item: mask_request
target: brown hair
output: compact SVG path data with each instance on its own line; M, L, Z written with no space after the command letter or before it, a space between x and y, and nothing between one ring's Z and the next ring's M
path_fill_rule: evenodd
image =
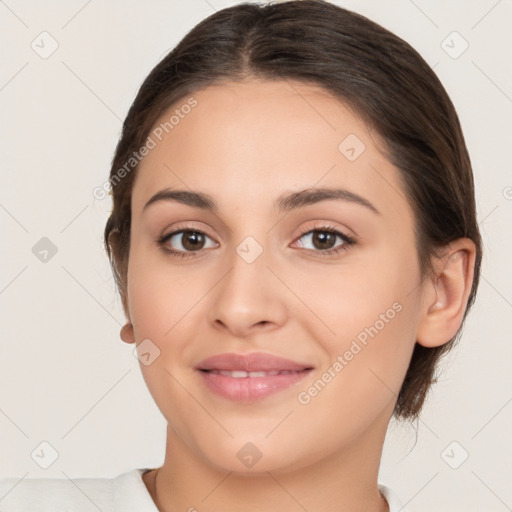
M379 134L386 146L387 158L398 168L406 194L414 212L416 244L422 278L432 274L431 257L438 255L438 250L458 238L467 237L476 244L476 257L473 282L462 324L475 298L480 272L482 245L476 218L473 177L470 160L455 109L440 81L424 60L408 43L369 19L323 0L294 0L282 3L262 5L243 3L216 12L192 28L173 50L152 70L143 83L127 115L113 159L110 174L113 208L104 230L105 246L126 313L128 256L130 245L131 195L137 164L131 156L144 145L156 121L171 105L200 89L216 83L256 78L271 80L292 79L321 86L349 106ZM416 343L407 373L398 396L393 414L398 420L417 419L431 385L436 382L435 371L438 360L455 344L462 329L461 325L453 339L440 347L427 348ZM127 161L133 169L126 172ZM121 167L126 170L119 180Z

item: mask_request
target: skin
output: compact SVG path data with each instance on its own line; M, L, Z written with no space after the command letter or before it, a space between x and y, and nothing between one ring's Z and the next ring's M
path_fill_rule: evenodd
M413 232L414 218L397 170L381 155L378 136L338 100L320 88L298 82L250 80L207 87L193 95L199 103L141 162L133 187L131 238L128 272L128 295L122 299L129 324L120 332L124 342L137 344L148 338L161 352L150 365L139 364L150 392L168 423L164 464L142 477L158 509L167 512L180 510L219 511L387 511L387 503L378 491L377 478L386 430L416 341L426 346L438 346L454 336L462 320L472 280L475 252L473 242L461 238L446 248L445 257L435 262L437 277L421 283ZM206 357L225 352L248 353L259 350L314 366L313 372L299 384L251 404L230 401L207 390L194 366ZM280 194L312 187L343 187L369 200L381 214L350 201L328 200L280 214L273 202ZM396 302L403 307L307 405L296 398L322 376L365 328L374 325ZM156 240L184 225L207 233L199 256L180 258L165 253ZM209 193L219 205L217 214L172 201L156 203L143 212L143 206L157 192L167 187ZM343 245L339 237L324 248L300 231L327 224L355 238L356 244L333 256L318 254L320 249ZM356 134L367 148L352 162L337 148L348 134ZM254 238L264 251L250 264L235 251L248 235ZM236 455L250 441L263 456L253 467L246 467ZM166 242L168 248L193 253L182 234ZM168 120L177 103L161 119Z

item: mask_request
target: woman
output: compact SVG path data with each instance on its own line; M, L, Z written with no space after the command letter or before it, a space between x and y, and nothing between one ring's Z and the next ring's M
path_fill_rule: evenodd
M368 19L324 1L306 0L265 5L243 4L221 10L199 23L148 75L128 113L109 174L114 207L105 228L105 242L127 319L120 338L136 347L143 376L168 425L165 460L162 467L137 469L113 479L76 479L81 495L68 482L24 480L10 510L23 510L45 501L79 508L79 502L115 510L204 511L233 510L404 511L394 491L377 480L385 434L391 417L404 421L418 418L440 358L454 345L477 290L482 252L476 217L472 169L457 115L442 85L427 64L407 43Z

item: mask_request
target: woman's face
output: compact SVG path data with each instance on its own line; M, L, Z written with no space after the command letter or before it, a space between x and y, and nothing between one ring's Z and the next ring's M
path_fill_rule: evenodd
M395 168L377 151L376 136L340 102L318 87L287 81L256 81L212 86L202 90L173 106L157 123L134 183L128 278L128 309L139 351L140 366L152 396L168 422L174 443L218 468L240 472L281 471L304 467L328 456L343 457L366 445L378 452L411 356L420 315L422 290L413 230L414 218ZM169 198L147 202L162 190L187 192L187 201ZM214 207L210 209L193 194L207 195ZM270 356L248 362L241 357L256 353ZM223 354L216 362L205 359Z

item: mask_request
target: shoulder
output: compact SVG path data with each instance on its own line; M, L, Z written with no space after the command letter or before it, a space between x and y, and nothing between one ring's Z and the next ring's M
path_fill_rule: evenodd
M112 501L111 480L104 478L80 478L76 479L56 478L26 478L0 478L0 510L7 510L13 512L37 511L41 512L60 511L81 512L98 511L98 507L108 511Z
M135 469L112 478L77 478L73 479L65 478L0 478L0 511L17 512L90 512L123 510L126 502L131 500L131 504L141 503L149 497L140 474L147 469Z
M378 485L379 489L386 499L388 503L389 507L389 512L407 512L407 510L399 498L397 494L390 486L379 481Z

